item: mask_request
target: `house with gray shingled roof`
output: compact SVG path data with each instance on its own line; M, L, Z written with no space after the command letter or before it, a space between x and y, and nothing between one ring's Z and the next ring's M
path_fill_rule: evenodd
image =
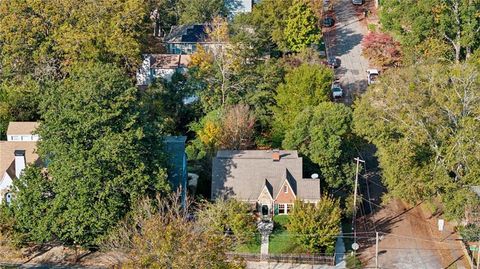
M212 183L211 196L212 200L220 198L232 198L253 204L262 215L287 214L291 211L295 200L301 200L306 202L315 203L319 201L321 197L320 179L303 179L303 160L295 150L291 151L282 150L278 151L268 150L243 150L239 151L225 150L220 150L213 159L212 172Z

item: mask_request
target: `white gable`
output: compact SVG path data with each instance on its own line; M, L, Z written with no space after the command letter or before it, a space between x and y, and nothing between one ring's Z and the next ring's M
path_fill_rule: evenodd
M11 177L7 174L9 173L5 172L0 183L0 192L1 192L8 189L12 186L12 182L13 184Z

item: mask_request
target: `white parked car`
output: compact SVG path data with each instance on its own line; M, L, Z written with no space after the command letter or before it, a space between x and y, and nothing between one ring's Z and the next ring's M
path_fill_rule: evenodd
M367 72L367 77L368 85L370 85L376 82L379 74L379 71L376 69L368 69Z
M335 84L332 85L332 95L334 99L341 98L343 97L343 90L340 85L335 83Z

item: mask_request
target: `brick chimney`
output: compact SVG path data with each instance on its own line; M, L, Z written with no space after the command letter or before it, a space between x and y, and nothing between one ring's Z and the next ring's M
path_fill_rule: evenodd
M26 164L25 155L25 150L16 150L14 151L15 159L15 174L16 178L20 178L21 173L22 173L25 168Z
M274 149L272 153L272 157L273 161L280 161L280 151L278 149Z

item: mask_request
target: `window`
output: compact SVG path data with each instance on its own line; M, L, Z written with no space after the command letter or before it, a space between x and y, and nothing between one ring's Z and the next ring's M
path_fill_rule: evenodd
M285 204L279 204L278 206L278 210L279 214L286 214L286 211Z
M22 136L22 141L31 141L31 137L29 136Z
M20 136L11 136L12 141L20 141Z
M293 207L293 204L287 204L287 207L286 214L288 214L292 211Z
M288 186L285 184L283 188L284 193L288 193Z

